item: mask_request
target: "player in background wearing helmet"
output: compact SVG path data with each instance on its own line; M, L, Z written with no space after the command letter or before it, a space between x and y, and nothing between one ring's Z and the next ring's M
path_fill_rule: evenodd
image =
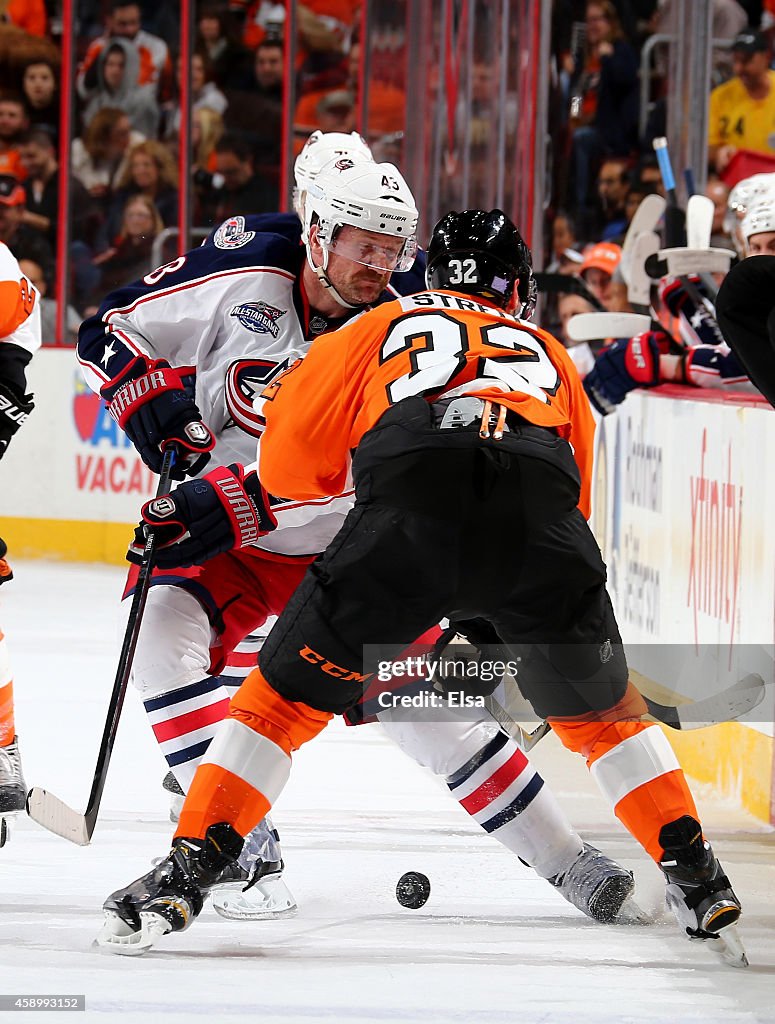
M23 425L34 406L32 394L26 394L26 367L41 344L39 295L32 283L23 275L15 258L4 244L0 243L0 461L18 429ZM15 729L13 687L10 663L5 637L0 629L0 848L7 841L11 818L25 807L26 791ZM6 559L7 545L0 537L0 586L14 577ZM0 488L8 485L8 481L2 481ZM0 480L4 469L0 464Z
M366 160L360 146L349 156L345 148L351 137L320 137L299 157L297 169L306 253L297 243L289 269L299 276L278 286L276 271L259 278L247 258L263 238L257 229L268 218L235 218L220 227L206 246L187 255L188 271L178 261L149 275L145 283L109 297L98 317L83 329L79 353L91 373L128 333L146 353L197 364L197 405L219 440L213 461L232 465L252 458L263 421L253 410L252 396L284 366L307 350L311 333L342 321L380 296L380 288L418 290L417 272L399 273L388 283L389 270L405 271L413 261L415 212L409 191L395 168ZM284 605L311 560L334 536L353 500L350 492L324 501L273 503L280 528L239 557L231 553L192 570L157 571L138 644L133 677L168 761L184 791L220 720L227 712L230 680L216 674L234 646L249 630L256 638L252 651L243 643L237 652L246 667L255 657L258 627ZM582 843L546 789L522 820L520 792L534 778L512 740L503 737L490 717L472 727L466 722L448 731L443 752L421 753L422 744L401 740L401 723L391 723L391 734L406 750L446 778L450 759L466 760L465 751L476 752L494 740L485 766L501 787L475 808L462 792L457 796L488 832L557 883L563 895L590 916L613 915L612 906L603 907L605 892L617 887L617 910L633 883L625 871ZM294 905L285 887L278 896L279 849L261 826L247 843L240 870L251 871L259 849L259 860L272 874L241 894L230 884L224 894L214 893L215 908L229 917L253 917ZM230 345L237 287L275 302L270 287L300 292L299 302L277 298L272 322L250 349L250 335L237 336L242 348ZM228 298L219 297L212 249L230 276ZM205 380L223 389L230 418L218 420L220 393L199 395ZM157 465L163 433L159 428L145 446L145 457ZM273 345L274 327L307 331L291 344L281 338ZM260 505L264 498L252 474L239 478L252 488L246 499ZM527 267L523 284L526 308L535 301L532 278ZM491 805L506 798L515 806L496 820ZM278 217L283 236L293 240L288 217ZM262 301L250 321L267 317L267 302ZM212 549L204 545L192 560L201 563ZM117 393L115 381L101 387L106 398ZM201 337L200 350L184 349ZM251 452L240 455L235 445L247 445ZM272 244L280 252L285 250L274 234ZM184 307L174 308L182 289ZM215 306L207 288L216 292Z
M666 277L659 284L659 294L662 305L678 323L679 337L674 338L664 330L649 330L630 339L618 339L597 356L593 367L584 378L584 387L592 404L602 416L611 413L633 389L655 387L663 382L757 394L757 382L751 380L747 365L728 337L722 332L716 306L699 275L690 275L694 295L689 293L680 278ZM732 237L740 259L769 250L775 254L775 247L766 234L775 228L772 199L775 194L775 174L756 174L738 183L729 194L725 230ZM755 233L759 241L750 242Z
M355 703L384 661L397 657L414 638L442 619L485 618L520 657L520 684L538 713L549 718L566 746L583 753L617 815L665 872L669 902L687 933L713 941L739 918L740 906L702 834L692 798L674 755L660 729L643 721L646 705L628 681L625 657L605 585L605 567L587 522L594 423L575 369L559 342L517 318L523 246L515 227L500 210L448 214L436 227L428 252L427 291L386 304L312 346L309 353L262 395L267 428L259 447L259 472L269 489L311 501L341 491L353 478L357 503L335 540L307 574L274 627L190 786L169 858L136 882L112 895L105 905L116 951L148 949L161 935L190 925L221 872L239 856L245 835L276 800L289 777L292 753ZM168 550L200 534L201 520L179 508L179 527L168 531L146 505L146 519L162 528L161 542ZM469 787L477 781L478 760L462 767L449 784Z
M755 385L771 404L775 405L775 278L775 175L766 175L769 181L762 183L753 196L750 185L738 207L745 205L739 228L745 258L729 271L717 295L717 315L724 337Z

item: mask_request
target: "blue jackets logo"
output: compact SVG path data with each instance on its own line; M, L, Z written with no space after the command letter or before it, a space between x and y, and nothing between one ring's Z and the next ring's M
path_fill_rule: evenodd
M254 333L264 334L268 333L277 339L279 332L279 326L277 322L287 311L276 308L262 301L239 304L231 309L230 315L236 317L243 326Z

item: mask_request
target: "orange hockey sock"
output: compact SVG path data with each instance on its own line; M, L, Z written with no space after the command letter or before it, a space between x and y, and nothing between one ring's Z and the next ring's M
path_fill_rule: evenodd
M590 771L602 792L610 801L618 818L656 862L665 854L659 842L659 834L664 825L684 815L698 818L694 801L674 752L661 728L655 724L642 721L640 717L647 710L641 696L631 684L624 698L611 710L573 719L551 719L552 728L566 747L585 756Z
M291 752L318 734L333 716L300 703L286 700L272 688L257 667L249 674L232 701L229 713L209 747L194 777L180 816L176 836L203 838L209 825L219 822L229 822L241 836L247 835L264 816L282 791L290 772Z

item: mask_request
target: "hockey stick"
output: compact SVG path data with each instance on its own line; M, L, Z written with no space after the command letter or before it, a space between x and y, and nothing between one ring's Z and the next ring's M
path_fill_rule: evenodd
M635 684L641 692L651 717L657 721L673 729L685 731L702 728L738 719L759 705L765 696L765 683L759 674L750 674L720 693L709 697L679 705L664 705L646 696L643 690L650 680L637 673L631 672ZM531 732L527 732L512 719L509 713L491 696L485 699L486 708L502 727L527 752L551 729L549 723L543 722Z
M514 721L508 712L497 700L494 696L490 695L484 698L484 704L486 709L508 735L515 740L524 752L529 752L551 729L551 725L546 721L541 721L538 726L529 732Z
M622 254L620 264L621 272L626 284L630 286L632 261L632 250L636 240L640 235L655 232L664 214L666 203L665 199L657 194L651 194L644 197L633 216L627 231L622 247Z
M156 540L154 530L149 530L147 535L116 674L86 810L82 814L74 810L53 794L41 788L33 787L27 797L27 812L30 817L49 830L78 845L88 845L94 830L125 696L155 560ZM168 495L170 488L170 477L176 454L174 447L165 449L156 496Z
M576 342L581 342L611 338L629 338L651 329L653 325L651 317L639 313L594 312L575 314L569 318L566 328L567 337Z
M749 674L722 692L700 700L675 706L663 705L642 694L651 715L661 722L676 730L690 730L735 720L759 705L765 696L765 683L759 674Z

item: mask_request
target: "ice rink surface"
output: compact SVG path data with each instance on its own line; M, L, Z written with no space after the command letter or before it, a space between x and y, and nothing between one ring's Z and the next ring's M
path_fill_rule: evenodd
M389 743L375 726L347 729L337 722L296 756L291 780L274 813L283 841L287 881L300 904L296 917L259 923L224 921L208 907L188 931L166 939L142 959L116 957L92 949L106 895L148 870L151 858L165 855L172 832L161 782L166 770L134 693L129 692L99 821L91 847L78 848L23 819L0 854L0 994L86 994L86 1019L172 1022L250 1019L254 1024L327 1021L598 1023L703 1021L727 1024L775 1021L775 834L704 789L697 793L707 832L742 901L745 913L740 930L752 966L740 971L718 964L706 950L680 937L675 922L662 911L662 876L618 824L587 777L584 766L550 736L535 749L535 760L582 834L634 870L640 904L656 913L656 923L645 927L598 926L585 918L478 828L440 785ZM18 728L27 783L47 787L79 809L85 805L116 664L120 625L118 598L124 573L116 568L14 562L16 579L0 593L0 623L8 638L16 683ZM403 910L394 899L395 881L407 870L421 870L431 878L432 897L420 911Z

